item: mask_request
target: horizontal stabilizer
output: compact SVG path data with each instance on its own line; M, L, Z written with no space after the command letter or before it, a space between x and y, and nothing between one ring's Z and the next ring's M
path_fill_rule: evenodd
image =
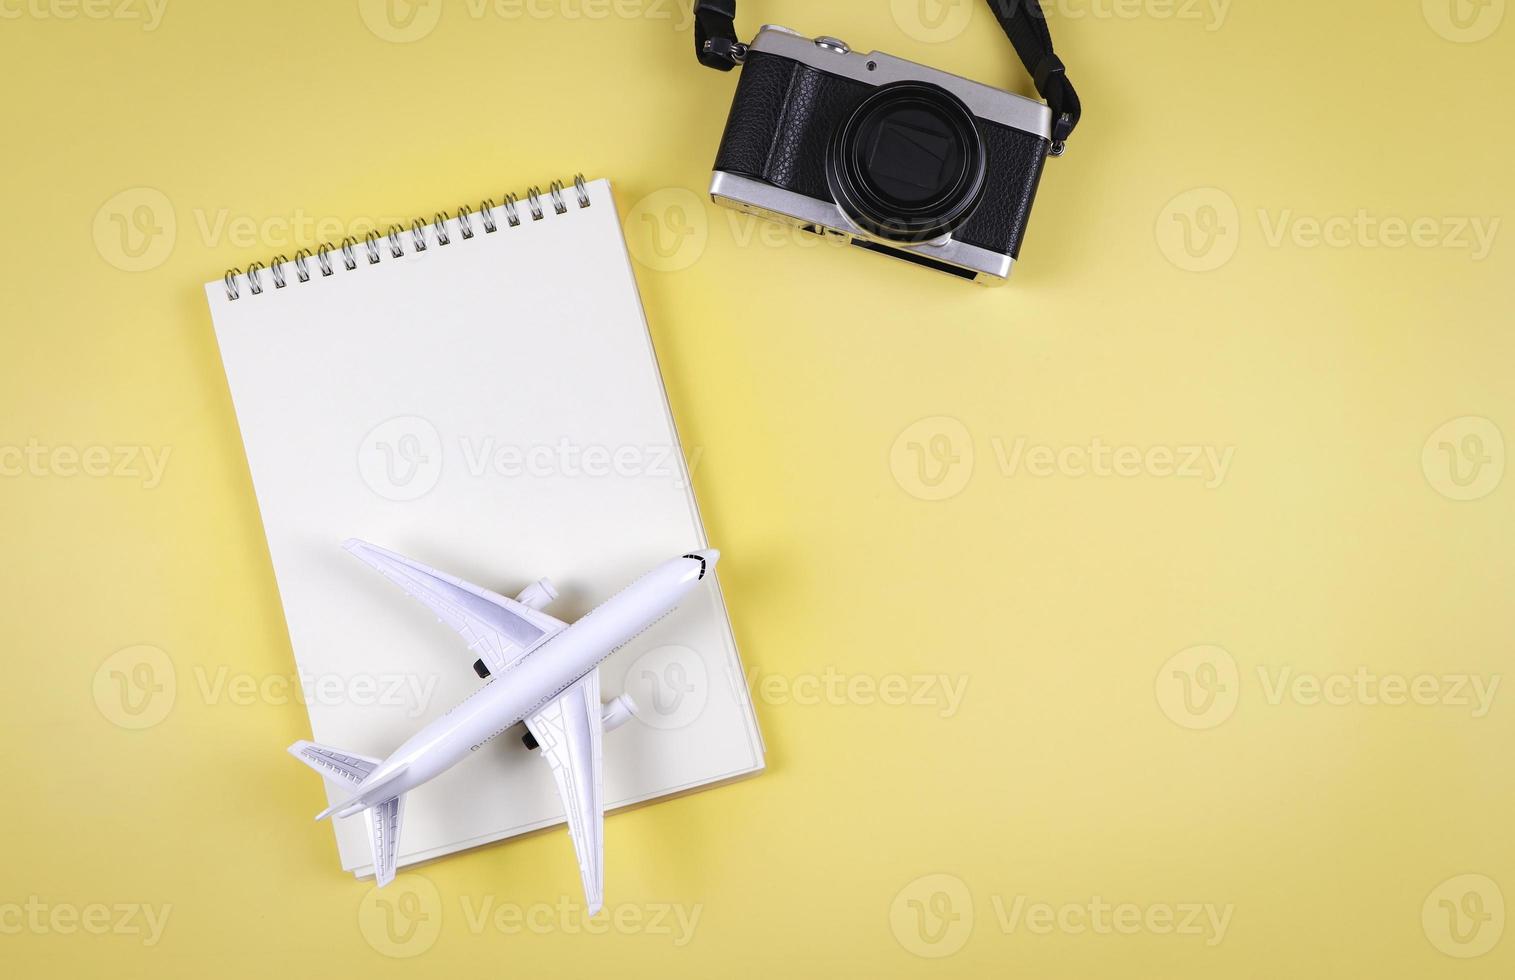
M357 795L345 801L335 804L318 814L315 819L319 821L333 816L344 817L354 814L363 809L373 806L390 796L389 788L406 773L408 766L403 766L371 784L366 783L359 786Z
M291 745L288 750L291 754L324 776L335 781L355 785L360 783L370 775L379 764L380 760L354 753L348 752L305 740L300 740Z
M390 883L395 877L398 853L398 846L404 807L404 796L400 795L381 801L365 811L370 828L376 887L382 887Z

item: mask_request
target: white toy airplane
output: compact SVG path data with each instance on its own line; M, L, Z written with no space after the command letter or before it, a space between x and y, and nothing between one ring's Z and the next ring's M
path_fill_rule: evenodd
M343 546L424 604L461 635L480 656L473 669L489 682L381 760L301 740L288 750L324 776L351 789L354 795L320 813L316 820L365 812L370 826L376 882L381 888L394 879L406 792L431 780L519 722L526 722L528 747L539 746L551 768L566 811L590 916L601 910L603 894L603 815L602 733L630 719L634 706L627 694L601 706L597 666L614 652L673 609L717 563L719 551L703 550L665 561L570 625L540 611L558 594L544 578L511 599L362 541L350 540Z

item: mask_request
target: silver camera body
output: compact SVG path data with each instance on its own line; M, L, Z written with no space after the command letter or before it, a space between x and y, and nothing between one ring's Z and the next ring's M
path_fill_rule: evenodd
M1045 160L1051 147L1052 112L1044 103L880 52L858 53L834 37L812 38L768 24L741 53L742 72L709 190L715 203L986 285L1004 284L1016 260Z

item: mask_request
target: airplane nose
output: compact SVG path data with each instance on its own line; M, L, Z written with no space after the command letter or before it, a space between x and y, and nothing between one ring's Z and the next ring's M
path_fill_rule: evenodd
M699 578L703 579L706 573L712 569L721 557L718 549L706 549L687 554L682 557L699 561L701 565Z

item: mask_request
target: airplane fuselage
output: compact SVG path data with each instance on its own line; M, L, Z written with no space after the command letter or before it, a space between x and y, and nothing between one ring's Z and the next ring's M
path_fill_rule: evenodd
M490 678L476 692L421 729L374 769L357 789L357 795L336 815L347 816L375 803L363 791L369 785L385 798L413 789L446 771L483 745L539 711L636 636L670 613L705 575L707 562L702 556L690 555L663 562L573 623L548 636ZM403 774L390 783L388 779L403 768Z

